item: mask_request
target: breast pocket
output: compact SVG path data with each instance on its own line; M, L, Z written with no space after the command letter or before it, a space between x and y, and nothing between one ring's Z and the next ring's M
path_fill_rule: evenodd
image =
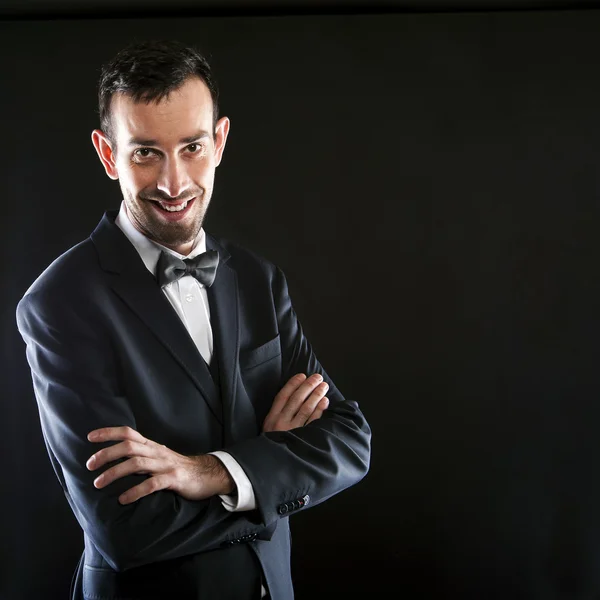
M278 334L275 338L255 348L243 350L240 350L240 356L239 360L240 364L240 370L245 371L260 366L269 361L281 355L280 335Z
M281 379L282 373L280 337L278 336L257 347L245 350L240 350L239 364L240 370L240 376L247 394L253 404L258 420L262 423L271 406L276 395L282 386Z

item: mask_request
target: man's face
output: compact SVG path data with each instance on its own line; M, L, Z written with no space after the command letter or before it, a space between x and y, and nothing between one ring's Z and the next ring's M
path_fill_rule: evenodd
M188 254L201 227L212 195L215 171L221 160L229 128L229 120L225 117L219 120L213 136L213 107L210 91L199 78L190 78L179 88L158 103L134 102L129 96L117 94L112 98L111 119L115 144L111 144L101 131L96 130L91 137L109 176L114 179L118 178L129 215L135 227L148 237L183 254Z

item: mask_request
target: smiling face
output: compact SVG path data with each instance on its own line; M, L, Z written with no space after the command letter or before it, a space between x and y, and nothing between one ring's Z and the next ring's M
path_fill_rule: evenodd
M119 181L129 216L134 226L147 237L182 254L188 254L201 227L212 195L216 167L220 164L229 129L229 119L222 117L214 128L212 99L208 89L201 79L194 77L186 80L183 85L158 102L134 102L130 96L118 93L111 99L112 143L100 129L93 132L92 140L108 176Z

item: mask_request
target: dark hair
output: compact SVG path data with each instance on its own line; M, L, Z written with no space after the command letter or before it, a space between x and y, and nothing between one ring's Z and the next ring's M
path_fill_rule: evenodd
M218 90L209 65L205 58L195 49L174 41L151 41L132 44L122 50L109 62L103 66L99 84L99 112L101 129L114 144L111 120L111 102L113 94L120 93L128 95L136 102L158 102L180 87L189 77L198 77L206 84L210 92L213 104L213 128L218 120Z

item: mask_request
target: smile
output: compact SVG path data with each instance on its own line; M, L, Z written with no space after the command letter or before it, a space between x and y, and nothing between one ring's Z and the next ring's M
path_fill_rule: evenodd
M188 200L180 204L170 204L160 201L158 201L158 203L163 209L168 211L169 212L177 212L182 210L186 208L188 204Z
M168 221L178 221L186 216L189 212L196 198L195 197L178 204L161 201L153 200L152 199L151 204L160 215L164 219Z

